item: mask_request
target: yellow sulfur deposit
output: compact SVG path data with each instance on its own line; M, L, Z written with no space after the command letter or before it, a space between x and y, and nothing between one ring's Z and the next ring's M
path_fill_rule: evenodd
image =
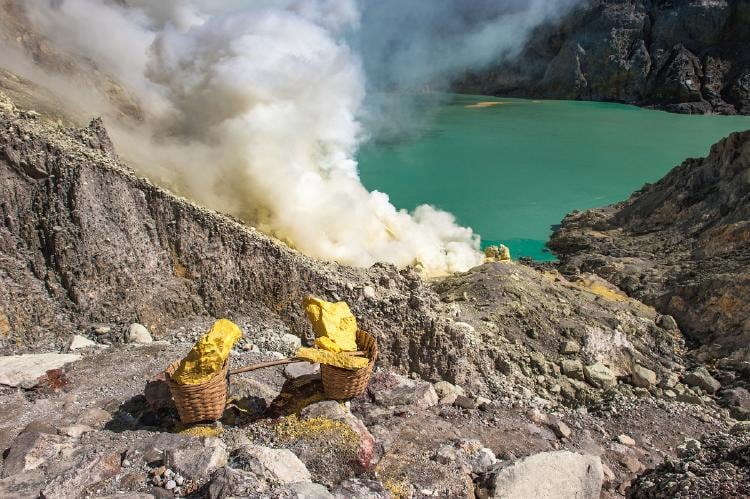
M173 381L179 384L186 385L200 384L209 380L223 368L233 346L243 334L237 325L226 319L217 320L209 331L199 339L187 356L182 360L172 377Z
M334 341L327 337L323 336L315 340L315 344L317 348L323 349L331 352L338 353L342 351L342 350Z
M314 363L318 363L351 370L356 370L366 367L369 363L369 358L352 356L342 353L336 353L320 349L302 347L296 352L296 357L304 359Z
M317 338L322 340L318 343L316 340L316 345L332 352L349 351L357 351L356 339L357 323L355 318L346 302L330 303L312 296L305 298L304 307Z

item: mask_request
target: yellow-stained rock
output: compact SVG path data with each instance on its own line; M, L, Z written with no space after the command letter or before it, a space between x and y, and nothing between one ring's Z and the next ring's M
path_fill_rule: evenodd
M357 323L355 318L346 302L331 303L312 296L305 298L304 307L317 338L328 338L321 344L330 346L332 342L342 351L357 351L356 339Z
M231 321L224 319L217 320L206 335L200 338L172 375L172 380L179 384L190 385L206 382L221 370L228 357L233 346L241 337L242 333L239 327Z
M356 370L367 366L369 362L369 358L352 356L342 353L336 353L321 349L301 347L296 353L296 357L304 359L316 363L324 364L351 370Z

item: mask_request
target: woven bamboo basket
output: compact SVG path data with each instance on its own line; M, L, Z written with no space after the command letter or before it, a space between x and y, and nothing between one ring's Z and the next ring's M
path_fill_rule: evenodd
M179 365L179 360L172 363L165 371L165 378L175 402L181 422L187 424L205 421L214 421L220 419L226 406L228 385L227 380L228 363L226 363L221 371L209 380L203 383L192 385L181 385L172 381L171 377Z
M321 373L324 390L327 396L331 399L339 400L351 398L360 395L365 392L378 354L377 344L374 337L365 331L357 330L356 337L358 349L364 351L370 360L369 364L365 367L357 370L351 370L325 365L321 365Z

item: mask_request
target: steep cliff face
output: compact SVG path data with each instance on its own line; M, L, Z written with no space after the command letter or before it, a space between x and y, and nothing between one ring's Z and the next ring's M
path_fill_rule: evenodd
M570 214L563 220L561 228L553 236L549 245L561 258L564 272L595 272L634 296L675 317L685 333L702 344L719 343L727 353L744 360L750 360L750 351L747 346L750 335L750 305L748 301L750 286L750 131L734 134L716 144L706 158L687 160L657 183L646 186L626 201L609 207Z
M584 4L554 25L547 25L536 30L517 59L469 76L456 87L463 91L496 95L625 102L683 113L750 114L750 2L745 0L717 1L587 0Z

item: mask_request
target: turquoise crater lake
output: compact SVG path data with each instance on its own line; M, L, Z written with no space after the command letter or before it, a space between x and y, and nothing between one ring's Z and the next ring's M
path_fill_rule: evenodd
M484 245L501 242L510 247L513 257L529 256L540 261L553 258L544 248L552 229L569 211L601 206L625 199L646 182L654 182L688 157L704 157L712 144L734 131L750 129L750 116L687 116L610 103L567 101L537 101L457 95L440 104L428 126L408 140L393 142L370 142L361 149L359 156L361 178L367 188L387 193L396 207L411 210L420 204L428 203L453 213L460 224L470 226L481 235Z

